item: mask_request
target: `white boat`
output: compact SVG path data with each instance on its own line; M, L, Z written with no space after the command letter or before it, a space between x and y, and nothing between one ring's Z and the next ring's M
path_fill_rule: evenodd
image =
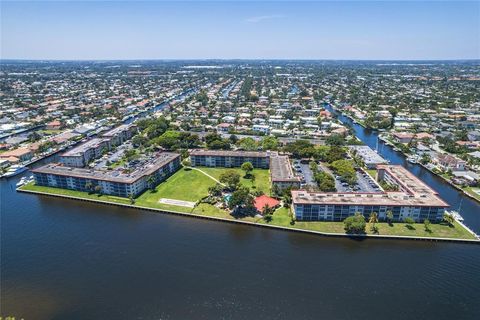
M19 187L27 183L28 182L25 177L22 177L20 181L18 183L17 181L16 187Z
M25 166L19 165L12 165L2 177L11 177L19 174L29 169Z
M445 213L449 214L456 220L462 222L464 221L464 218L460 215L458 211L452 210L450 211L445 211Z
M407 161L410 163L414 164L418 162L417 161L415 157L407 157Z

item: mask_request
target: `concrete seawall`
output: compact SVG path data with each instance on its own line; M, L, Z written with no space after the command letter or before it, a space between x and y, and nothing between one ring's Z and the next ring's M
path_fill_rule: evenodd
M389 235L354 235L339 233L329 233L311 230L264 224L254 222L234 220L222 218L171 210L166 210L140 206L136 205L125 204L108 201L81 198L63 195L54 194L36 191L17 189L17 192L19 192L54 197L94 203L111 205L120 207L145 210L158 213L178 215L210 220L247 225L258 227L274 229L286 231L304 233L318 235L328 237L339 237L355 239L373 239L396 240L409 240L422 241L445 242L476 244L480 245L480 239L466 239L450 238L428 237L401 236Z

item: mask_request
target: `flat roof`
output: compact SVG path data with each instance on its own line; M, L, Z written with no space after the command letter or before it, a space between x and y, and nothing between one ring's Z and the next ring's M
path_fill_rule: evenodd
M298 182L300 181L299 177L295 176L292 169L288 156L275 154L270 158L270 170L272 182L275 181L293 181Z
M365 163L370 164L380 164L387 163L387 161L371 148L369 146L365 146L361 145L363 146L350 146L348 147L352 150L356 150L357 154L358 155L363 159Z
M338 205L361 205L390 206L412 206L423 207L427 206L448 208L450 206L438 196L438 193L429 187L406 169L399 165L378 165L377 170L384 170L403 187L404 191L363 193L359 192L310 192L303 190L292 191L292 197L293 203L299 204Z
M57 163L49 164L32 170L33 173L38 173L58 175L69 177L73 177L123 183L132 183L144 176L147 176L151 174L180 156L180 154L167 152L161 152L156 154L154 158L150 160L130 173L125 173L125 171L120 169L114 170L104 170L81 168L63 166Z
M101 135L105 137L110 137L114 136L119 133L130 129L130 128L134 126L133 124L123 124L106 132Z
M61 155L63 157L67 157L80 156L84 154L87 150L98 147L101 144L110 140L106 138L94 138L80 145L69 150Z
M244 151L222 150L213 150L197 149L193 149L195 150L191 150L190 155L193 156L217 156L240 157L258 157L265 158L271 155L267 152L255 151Z

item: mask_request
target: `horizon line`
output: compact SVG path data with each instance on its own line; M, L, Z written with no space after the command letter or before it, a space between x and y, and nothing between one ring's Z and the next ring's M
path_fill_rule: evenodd
M480 61L480 57L476 58L431 58L399 59L393 58L387 59L383 58L361 59L357 59L353 58L347 59L321 58L140 58L118 59L102 59L98 58L88 59L66 59L48 58L44 59L30 58L0 58L0 62L3 61L57 61L69 62L103 61Z

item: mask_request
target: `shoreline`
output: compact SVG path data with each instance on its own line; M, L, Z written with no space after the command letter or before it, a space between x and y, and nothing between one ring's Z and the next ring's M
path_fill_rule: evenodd
M370 239L399 240L446 242L475 244L480 245L480 240L474 232L459 222L467 231L476 237L476 239L446 238L438 237L403 236L387 235L356 234L354 235L342 233L331 233L305 229L288 227L254 222L228 219L217 217L172 210L167 210L141 206L133 204L125 204L109 201L97 200L77 197L30 190L22 190L20 186L16 191L31 194L54 197L87 202L111 205L125 208L145 210L158 213L184 216L193 218L197 218L222 222L233 223L258 227L268 228L286 231L303 233L328 237L340 237L353 239L357 240Z

